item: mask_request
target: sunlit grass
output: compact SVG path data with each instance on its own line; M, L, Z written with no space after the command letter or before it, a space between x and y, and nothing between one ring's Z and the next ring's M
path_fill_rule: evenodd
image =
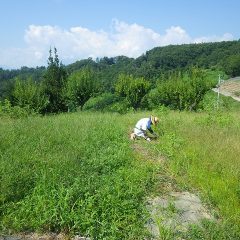
M180 113L172 112L163 118L162 126L164 133L157 147L166 153L169 157L167 164L170 170L173 171L178 183L184 188L199 192L206 202L210 204L212 208L216 210L215 217L223 218L223 221L228 223L233 226L239 231L240 221L240 193L239 189L240 185L240 128L240 115L235 113L211 113L210 115L205 113Z
M129 141L126 126L119 119L119 115L111 114L76 113L56 116L39 117L17 120L5 120L0 123L1 179L0 207L1 219L1 228L3 232L16 231L47 231L64 232L70 234L88 235L96 239L142 239L145 234L144 224L146 220L146 210L144 204L145 197L154 178L154 166L144 162L139 163L129 146Z
M232 236L238 236L240 223L240 166L240 115L236 112L215 114L201 113L172 112L163 110L151 113L160 117L160 123L155 129L159 136L159 140L151 143L140 140L137 144L142 145L146 150L148 161L144 161L146 156L132 147L133 143L129 140L128 135L138 119L149 116L151 112L139 112L122 115L117 114L87 113L62 114L57 116L37 117L16 120L2 119L0 123L0 180L1 188L0 197L1 231L5 232L24 231L51 231L90 236L94 239L143 239L145 235L144 225L147 217L145 202L147 196L155 189L159 195L164 191L161 181L161 174L165 174L164 181L169 177L183 190L196 191L209 206L216 218L221 220L221 225L206 224L203 230L193 228L184 239L238 239ZM164 162L157 162L155 156L165 156Z

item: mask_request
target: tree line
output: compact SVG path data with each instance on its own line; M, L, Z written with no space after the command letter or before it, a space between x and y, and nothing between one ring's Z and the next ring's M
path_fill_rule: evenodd
M0 96L1 100L8 99L11 105L29 109L41 113L55 113L69 111L73 111L77 109L86 110L91 109L123 112L127 109L137 109L141 108L150 109L160 105L164 105L174 109L185 110L183 109L196 110L204 95L217 82L212 82L207 78L205 69L218 69L223 71L230 76L235 76L240 75L240 41L194 44L172 45L165 47L158 47L148 51L140 57L135 59L122 56L114 57L110 58L106 57L94 60L90 58L78 61L72 64L65 66L61 63L57 54L57 49L52 50L50 49L47 67L28 68L24 67L18 70L6 70L0 69Z

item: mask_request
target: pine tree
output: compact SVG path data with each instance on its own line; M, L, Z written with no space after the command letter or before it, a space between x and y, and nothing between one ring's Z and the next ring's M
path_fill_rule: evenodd
M66 72L63 66L59 61L56 48L54 48L54 58L52 55L52 51L50 48L49 54L47 71L44 77L45 79L44 84L45 82L45 93L48 97L49 101L49 103L46 109L46 112L56 113L66 111L67 109L66 105L64 104L63 91L65 84L67 76Z

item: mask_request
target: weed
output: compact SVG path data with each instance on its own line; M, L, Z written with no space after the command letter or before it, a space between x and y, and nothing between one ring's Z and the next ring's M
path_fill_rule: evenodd
M140 165L136 158L132 154L127 136L124 135L125 127L119 120L119 115L112 114L80 113L43 117L30 117L26 119L6 121L0 123L1 134L0 139L1 184L0 203L0 227L2 232L19 231L64 232L68 234L78 234L82 236L89 236L93 239L143 239L145 232L143 225L146 217L146 210L144 204L144 198L148 191L148 187L151 186L154 173L154 166L144 162Z

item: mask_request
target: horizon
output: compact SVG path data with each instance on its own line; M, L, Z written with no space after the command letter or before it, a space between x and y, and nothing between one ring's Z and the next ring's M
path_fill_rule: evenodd
M201 43L192 43L174 44L170 44L165 46L161 46L153 47L153 48L148 50L140 55L132 59L134 59L134 60L143 55L147 53L146 52L153 50L155 48L161 47L176 46L186 45L197 44L214 43L221 43L219 42L203 42ZM25 65L18 67L20 68L5 68L5 67L0 65L0 69L7 70L20 70L20 69L25 67L30 68L34 68L34 69L43 67L47 68L47 63L49 55L48 56L46 59L46 61L45 65L31 66L23 66ZM57 50L57 54L60 62L65 66L67 66L76 63L77 61L86 60L90 58L95 62L99 61L97 60L103 58L108 56L104 56L100 58L98 58L98 57L94 59L90 57L88 58L76 59L75 61L65 64L62 63L61 58L58 53L58 48ZM236 42L240 41L240 39L237 40L223 41L220 42ZM121 56L128 57L128 56L123 55L119 55L117 56L107 57L109 58L113 58ZM53 50L54 46L50 48L52 49L51 50ZM48 51L48 55L49 53L50 49ZM131 58L130 56L129 58Z

